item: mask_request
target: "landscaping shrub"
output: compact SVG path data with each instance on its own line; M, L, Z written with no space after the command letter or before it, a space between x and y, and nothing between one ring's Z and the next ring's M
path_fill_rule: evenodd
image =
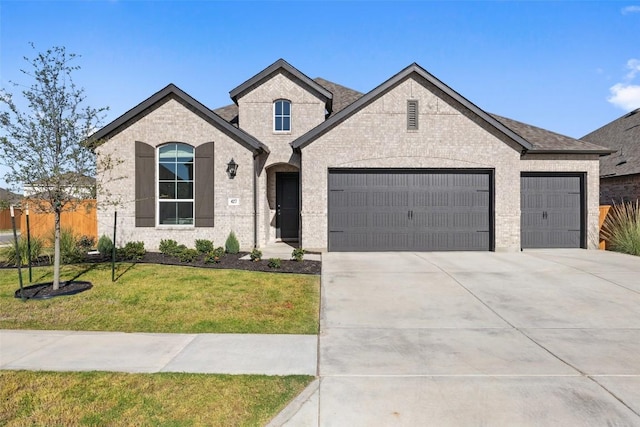
M221 258L225 255L225 251L223 247L219 247L205 255L204 260L205 263L219 263Z
M86 252L79 244L79 239L70 228L61 228L60 233L60 246L61 264L70 264L79 262L84 260ZM55 230L52 230L49 237L50 246L54 248L55 240Z
M261 260L262 256L262 251L256 248L254 248L250 254L250 259L255 262L257 262Z
M208 253L214 250L214 246L212 241L204 239L196 239L195 242L195 246L196 250L200 253Z
M601 230L602 237L607 241L610 249L616 251L633 255L640 256L640 200L619 204L614 204L609 211Z
M304 255L307 252L302 248L295 248L292 253L292 259L298 262L299 262L303 261Z
M239 242L234 232L232 231L231 231L228 236L225 243L225 249L227 253L232 254L236 254L239 252L239 248L240 248Z
M281 259L279 258L270 258L268 262L268 267L273 269L277 269L281 268Z
M192 262L197 259L197 258L200 254L199 250L194 249L190 249L185 247L185 248L180 251L178 255L179 258L181 262Z
M178 245L176 241L172 239L162 239L160 242L159 247L159 251L163 254L172 256L177 254L179 252L178 249Z
M137 242L127 242L125 246L117 249L118 257L123 260L139 260L143 258L147 251L144 248L144 242L139 241Z
M27 265L29 261L29 250L26 238L18 237L18 250L22 265ZM31 237L31 249L30 253L32 262L38 259L42 253L43 243L42 239L37 237ZM16 256L15 243L12 241L10 246L7 246L2 252L3 257L9 264L17 266L18 264L18 257Z
M94 247L95 243L95 239L93 236L83 235L77 240L77 244L84 252L88 252L89 251Z
M103 235L99 238L97 248L100 254L105 256L111 254L114 246L112 241L107 235Z

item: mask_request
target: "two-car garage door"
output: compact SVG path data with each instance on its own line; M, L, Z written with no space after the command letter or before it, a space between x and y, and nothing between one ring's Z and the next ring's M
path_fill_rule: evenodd
M493 210L493 172L488 170L356 169L334 169L329 171L328 219L329 251L404 251L494 250ZM585 224L585 178L583 174L565 174L523 173L521 179L521 248L586 247Z
M390 170L386 169L346 170L329 170L329 251L400 251L488 250L492 249L492 176L490 171L464 170Z

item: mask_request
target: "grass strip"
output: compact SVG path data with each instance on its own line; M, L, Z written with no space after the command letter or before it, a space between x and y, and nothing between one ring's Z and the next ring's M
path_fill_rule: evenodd
M18 285L17 271L13 269L0 270L0 329L70 330L174 333L221 333L318 334L319 291L320 281L317 276L226 270L204 269L177 266L119 263L117 267L117 281L112 284L110 264L90 264L63 266L62 280L76 279L92 282L94 288L76 295L59 297L48 300L29 300L25 302L13 297ZM52 281L52 267L40 267L33 270L34 283Z
M245 375L238 376L173 373L143 374L133 374L98 372L54 372L0 371L0 425L7 426L55 425L100 426L263 426L312 381L314 377L304 376L288 376L284 377Z

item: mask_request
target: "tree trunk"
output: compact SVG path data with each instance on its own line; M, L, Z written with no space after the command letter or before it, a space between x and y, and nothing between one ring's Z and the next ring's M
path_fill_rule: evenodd
M53 289L55 290L59 289L60 279L60 267L61 263L60 242L61 231L60 222L61 213L59 209L55 209L54 242L54 266L53 285Z

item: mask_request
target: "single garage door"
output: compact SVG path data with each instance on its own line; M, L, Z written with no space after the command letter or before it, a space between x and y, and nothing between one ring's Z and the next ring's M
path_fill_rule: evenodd
M585 224L584 214L585 210L584 185L584 175L563 175L521 174L521 242L522 248L575 248L586 247Z
M492 209L492 171L431 170L347 169L334 169L329 171L329 251L435 251L458 250L491 250L493 239L491 215Z

